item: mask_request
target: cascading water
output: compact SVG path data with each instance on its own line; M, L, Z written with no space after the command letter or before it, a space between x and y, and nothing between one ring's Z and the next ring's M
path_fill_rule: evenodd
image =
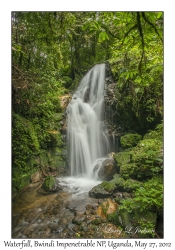
M68 131L69 163L71 171L71 175L76 176L80 176L80 175L91 178L93 176L93 172L94 162L98 159L106 156L109 150L109 145L107 136L105 133L103 121L104 105L104 98L103 96L105 80L105 64L97 65L90 70L82 80L69 105L67 110L68 116Z
M84 184L86 179L90 180L86 181L92 186L94 185L93 181L97 180L97 175L94 171L94 167L97 166L97 171L102 163L104 159L106 159L110 149L109 145L108 136L105 130L104 121L103 123L104 115L104 97L105 75L105 64L100 64L95 66L83 77L77 90L74 94L71 101L68 106L67 110L68 120L67 132L68 152L69 165L71 173L71 176L75 177L79 177L78 181L75 185L73 184L72 188L77 185L82 188L82 185L80 185L81 179ZM72 179L72 177L69 177L69 182L69 186Z

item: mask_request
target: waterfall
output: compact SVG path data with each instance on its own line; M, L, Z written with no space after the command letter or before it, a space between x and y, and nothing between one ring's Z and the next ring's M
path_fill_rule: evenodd
M105 158L109 152L110 148L109 146L108 135L105 129L104 122L104 96L105 74L105 64L98 64L93 67L83 78L80 83L78 88L74 94L71 101L68 106L67 110L68 120L67 132L68 152L69 165L71 173L71 176L91 178L95 176L93 171L95 163L101 161L97 159Z
M108 135L104 122L104 98L105 76L105 64L98 64L91 69L82 79L67 108L67 134L68 156L68 160L70 171L70 176L58 178L59 183L66 192L70 192L75 199L83 199L88 196L88 191L101 182L98 177L98 172L103 162L107 158L107 155L110 151Z

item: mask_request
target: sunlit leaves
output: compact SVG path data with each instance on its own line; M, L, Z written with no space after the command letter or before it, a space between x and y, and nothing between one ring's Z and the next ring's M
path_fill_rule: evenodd
M98 41L101 42L107 40L109 40L109 37L105 31L101 31L103 32L100 32Z

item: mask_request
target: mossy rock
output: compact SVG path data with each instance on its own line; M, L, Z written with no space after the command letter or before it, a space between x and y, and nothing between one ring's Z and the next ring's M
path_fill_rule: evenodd
M92 223L94 225L98 225L102 223L102 219L101 218L97 218L93 220Z
M141 182L138 181L133 179L129 179L125 180L125 179L121 177L121 175L116 174L115 176L114 174L114 179L110 181L114 184L115 184L115 188L114 190L118 192L125 192L130 193L134 191L139 187L141 186Z
M92 188L89 192L89 194L91 197L100 198L106 198L111 196L116 192L126 192L130 193L137 189L141 184L139 181L130 179L128 180L124 180L119 174L115 174L113 179L110 181L105 181Z
M109 189L109 190L104 187L104 186L100 184L94 187L89 191L89 195L92 197L97 198L106 198L111 196L113 192ZM102 183L109 183L106 181L104 182Z
M128 133L130 134L128 134L121 136L120 141L121 144L123 149L126 149L131 148L137 145L138 143L141 139L141 135L137 134L138 133L134 134Z
M57 182L56 179L52 176L47 176L44 181L43 185L41 186L43 187L45 191L50 192L57 192L63 189L61 187Z

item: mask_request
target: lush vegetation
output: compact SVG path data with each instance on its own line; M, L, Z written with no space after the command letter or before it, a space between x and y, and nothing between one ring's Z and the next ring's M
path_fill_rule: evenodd
M118 126L122 128L124 134L121 138L122 149L124 152L118 153L115 157L117 163L120 167L120 178L110 183L103 183L103 188L115 190L116 186L133 193L133 198L124 199L120 207L121 213L126 209L132 213L139 208L143 211L151 209L160 219L162 208L162 191L163 183L162 178L163 172L162 168L163 162L162 149L163 89L163 12L12 12L12 154L12 169L13 191L19 191L29 183L31 174L38 170L45 171L49 169L55 169L61 172L65 170L64 143L62 139L61 130L63 125L64 109L60 102L60 97L73 92L76 88L81 78L94 64L108 61L111 67L116 88L115 96L118 102L113 112ZM146 222L152 229L156 222ZM140 225L146 223L140 219Z
M129 237L147 237L162 237L163 233L162 231L163 215L163 135L162 124L159 124L154 131L150 131L139 141L135 147L131 147L114 155L116 163L119 168L119 173L114 175L112 180L108 181L105 181L93 188L93 192L97 194L106 195L113 198L118 204L118 208L110 214L106 214L108 221L109 221L121 227ZM124 142L127 137L130 144L134 135L129 133L121 137L124 137ZM131 232L127 232L126 228L132 229Z

